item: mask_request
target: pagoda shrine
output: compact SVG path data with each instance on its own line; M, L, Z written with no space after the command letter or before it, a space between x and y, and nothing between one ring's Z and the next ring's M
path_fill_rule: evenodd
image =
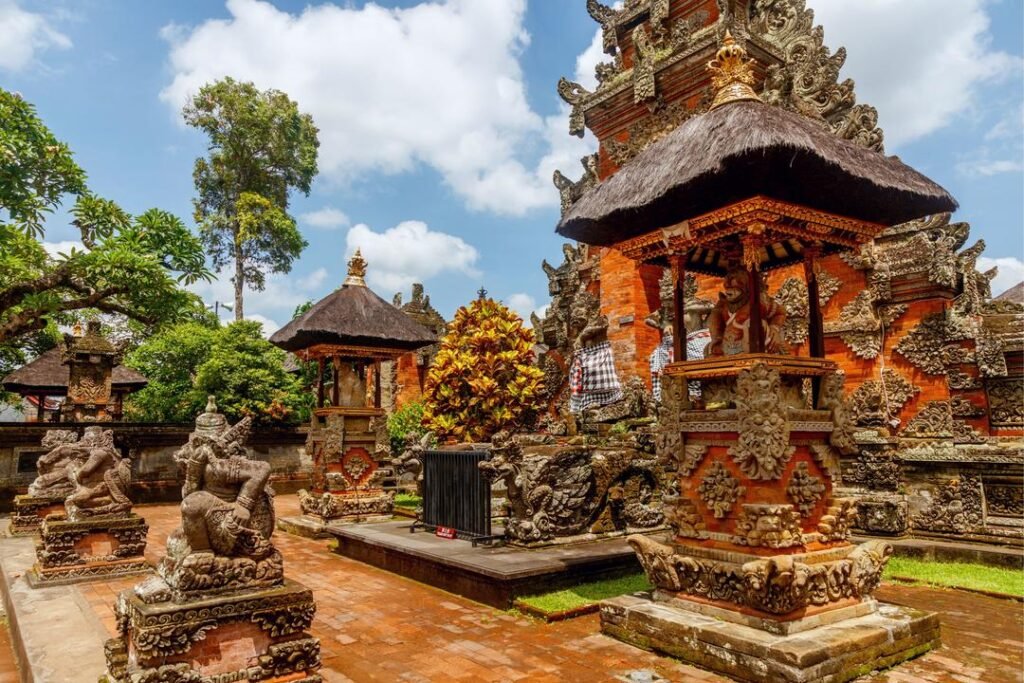
M270 342L294 354L300 361L316 363L315 403L307 441L307 452L312 459L312 491L299 491L302 512L313 519L313 532L320 533L322 525L333 521L365 521L390 518L393 508L393 493L382 490L382 485L389 456L385 411L382 407L381 364L437 342L433 333L372 292L365 283L366 263L358 249L349 263L348 276L343 285L271 336ZM287 525L295 531L311 525Z
M661 371L662 404L657 435L658 454L671 481L663 502L672 533L670 546L639 534L628 538L655 589L650 599L630 595L602 603L602 631L624 640L663 651L742 680L840 681L917 656L939 643L936 615L878 603L871 597L893 548L881 540L853 546L848 537L855 518L855 501L837 496L839 453L855 447L843 395L844 376L835 362L826 359L818 287L818 258L857 249L893 225L957 208L947 191L898 160L842 139L805 116L763 103L754 90L756 63L726 29L714 58L707 65L713 93L707 112L687 119L624 164L614 175L582 194L565 213L557 232L587 244L607 247L637 263L670 268L672 275L674 361ZM785 311L765 292L765 272L800 264L809 298L807 353L784 337ZM684 281L689 270L717 280L722 290L709 319L710 339L705 358L687 359L684 323Z

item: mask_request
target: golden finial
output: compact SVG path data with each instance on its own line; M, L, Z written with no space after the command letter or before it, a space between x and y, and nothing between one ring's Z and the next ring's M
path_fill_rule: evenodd
M752 67L757 60L747 58L746 50L733 39L731 33L727 31L714 60L708 63L708 68L712 74L712 86L716 92L710 108L714 109L725 104L738 101L762 101L752 88L755 81Z
M345 285L366 286L365 278L367 267L367 263L361 255L361 251L357 248L353 256L348 263L349 268L347 277L343 284Z

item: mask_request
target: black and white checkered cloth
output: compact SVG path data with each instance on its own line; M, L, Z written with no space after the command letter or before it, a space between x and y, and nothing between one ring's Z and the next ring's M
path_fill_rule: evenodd
M575 354L570 373L570 411L578 414L588 409L607 405L622 399L623 395L621 386L615 370L611 346L607 340L579 350Z
M662 341L652 352L649 359L649 366L651 374L652 384L652 393L655 401L661 402L661 373L665 366L673 362L674 353L672 336L666 336Z

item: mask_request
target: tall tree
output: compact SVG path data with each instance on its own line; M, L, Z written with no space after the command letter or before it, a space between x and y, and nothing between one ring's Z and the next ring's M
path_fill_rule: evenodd
M287 211L290 191L297 190L308 196L317 169L318 131L309 115L300 113L297 105L285 93L275 90L260 91L252 84L227 78L204 86L184 109L185 122L209 135L208 157L195 160L194 179L198 195L194 202L196 222L200 223L201 237L210 253L215 268L219 270L234 263L235 318L240 321L244 316L243 294L247 285L256 290L264 289L266 273L289 272L294 261L307 245Z
M76 164L67 145L57 140L37 115L34 107L16 94L0 89L0 345L15 346L54 323L66 323L75 312L86 310L122 315L150 326L174 320L201 305L199 299L179 286L209 277L201 242L173 215L155 208L133 218L112 201L93 196L87 189L85 172ZM59 207L67 194L76 199L71 211L81 244L55 256L48 253L43 244L46 215Z

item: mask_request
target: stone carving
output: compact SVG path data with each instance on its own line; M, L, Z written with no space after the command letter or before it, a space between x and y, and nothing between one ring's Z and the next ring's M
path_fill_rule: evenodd
M493 438L492 458L479 464L483 474L493 482L501 481L506 485L510 514L504 530L510 539L522 543L534 543L581 534L631 529L654 529L665 523L659 500L659 484L655 459L627 445L602 447L572 446L555 446L523 447L507 432L501 432Z
M982 527L984 516L982 504L982 484L976 476L962 475L957 479L951 480L944 485L936 489L929 505L912 518L912 526L916 529L938 532L967 533L975 531Z
M584 156L580 161L584 171L583 175L579 181L571 181L558 170L554 171L553 181L560 194L561 210L563 215L592 187L599 182L597 167L598 161L598 154Z
M714 462L708 469L698 488L698 494L703 502L713 513L716 519L724 518L732 508L736 501L740 499L746 491L745 487L739 485L739 481L729 473L725 466L720 462Z
M905 437L926 438L947 438L953 436L953 421L950 403L946 401L929 401L908 423L901 435Z
M826 492L826 488L820 477L813 476L810 471L807 462L800 462L796 466L786 490L787 495L804 516L809 515L818 502Z
M648 146L666 135L688 119L707 111L711 101L711 90L706 88L700 101L694 109L681 102L665 103L659 100L648 106L652 113L628 127L628 137L624 140L611 138L602 143L608 155L614 163L621 166L633 158Z
M829 476L834 484L839 482L841 478L840 460L839 455L834 447L828 444L810 444L811 453L814 459L818 464Z
M779 549L801 545L803 541L799 521L799 516L791 504L744 504L735 526L735 532L730 542L743 546Z
M687 477L691 475L703 459L708 450L708 444L704 443L686 443L686 444L672 452L672 456L668 471L673 472L680 477Z
M78 444L78 435L72 430L48 430L42 440L42 447L50 450L38 459L36 464L38 475L28 488L28 495L34 497L45 497L64 498L74 490L74 485L69 477L69 467L78 467L87 455L87 451Z
M125 517L118 520L111 520L103 524L105 534L116 542L108 554L86 558L80 542L96 529L92 521L44 526L42 542L37 554L40 565L45 568L53 568L74 565L85 565L89 562L115 562L126 559L141 557L145 548L148 526L144 523L138 523L137 518ZM65 578L71 574L64 573Z
M869 533L877 533L899 535L906 532L908 524L908 505L904 499L890 496L886 497L867 496L859 499L857 503L857 528Z
M749 279L746 271L738 269L730 272L725 277L722 291L708 319L708 325L711 335L711 341L706 351L707 356L731 355L751 352L752 348L749 327L751 308L748 289ZM761 317L764 328L764 349L769 353L780 353L784 352L782 330L785 319L785 310L772 298L765 295L761 299Z
M975 430L970 424L963 420L952 419L952 428L954 443L959 444L983 444L987 442L987 438Z
M835 542L839 543L848 541L850 532L856 522L856 504L853 498L839 498L830 500L826 512L819 521L817 530L821 541L826 543Z
M979 374L983 377L1006 377L1009 372L1006 360L1004 339L983 326L978 332L975 341L976 360L979 370Z
M1024 427L1024 383L1017 378L1006 381L988 383L986 387L989 405L989 413L992 426L1001 427L1019 428Z
M845 374L839 371L825 375L822 379L818 408L830 411L834 428L829 437L829 443L846 456L858 452L853 436L854 425L844 397Z
M864 449L858 454L849 478L849 483L874 491L896 491L901 483L901 468L892 451L887 449L880 452L871 451Z
M883 150L883 132L877 125L877 112L873 107L856 104L853 80L847 79L840 83L838 77L846 58L846 51L842 47L832 55L824 43L824 34L821 28L814 26L813 12L806 8L804 0L759 0L750 6L749 31L776 45L783 52L784 64L769 66L760 98L767 103L780 106L821 122L842 138L879 152Z
M679 496L675 490L663 496L663 505L665 519L675 536L685 538L704 539L709 536L703 520L693 501Z
M883 371L881 380L868 380L852 392L848 401L849 412L856 425L868 427L887 427L899 425L899 415L906 404L914 395L920 392L920 387L913 385L895 370L886 367Z
M392 460L392 467L399 476L409 474L413 476L416 483L417 495L423 496L423 452L429 449L433 441L433 436L427 432L419 441L407 441L405 450L397 457Z
M79 521L89 517L124 516L130 512L133 504L127 496L131 477L131 465L128 459L122 458L114 446L112 431L91 426L86 428L82 438L78 443L65 447L78 449L82 455L74 459L82 464L77 465L71 464L68 469L69 477L74 485L74 489L64 502L70 521Z
M984 494L986 509L988 515L1011 517L1024 517L1024 489L1020 482L1012 483L1000 483L984 482Z
M896 344L895 350L917 368L929 374L938 375L946 374L947 347L949 343L967 338L970 332L962 325L949 321L940 314L933 314L925 318Z
M838 333L845 343L856 356L866 359L875 359L881 351L882 341L882 331L890 326L901 315L907 310L907 306L901 304L879 305L882 298L876 289L870 287L862 291L841 310L839 319L825 324L825 332Z
M757 363L751 368L740 372L737 378L735 402L739 420L739 437L735 445L729 448L729 454L749 478L764 480L777 479L795 450L789 443L789 427L782 398L781 380L778 372L762 363Z
M791 344L797 345L802 343L807 339L809 314L808 293L807 284L801 279L793 277L785 279L774 297L784 310L786 315L782 328L782 336ZM819 305L823 308L839 290L843 282L824 270L817 274L819 290Z
M634 103L643 103L654 99L656 95L656 85L654 73L655 65L655 49L650 37L643 25L636 27L632 33L632 39L634 44L635 52L633 75Z
M645 536L634 535L627 538L652 583L660 590L689 595L717 602L726 602L771 614L785 614L811 606L821 606L847 599L867 597L878 587L885 566L892 553L892 544L873 540L851 549L848 555L837 560L810 564L791 556L779 556L754 560L741 565L678 554L672 548Z
M244 445L251 428L251 418L246 418L230 428L224 415L218 413L212 396L205 413L196 419L196 426L187 443L174 456L185 477L182 493L182 526L171 534L167 543L167 554L157 566L158 576L136 587L136 593L147 603L172 599L180 602L193 595L208 595L243 589L278 586L283 580L282 556L270 541L275 525L272 490L269 485L270 464L248 458Z
M946 376L948 385L951 390L968 391L982 388L982 385L978 382L976 378L961 371L957 370L950 370Z

